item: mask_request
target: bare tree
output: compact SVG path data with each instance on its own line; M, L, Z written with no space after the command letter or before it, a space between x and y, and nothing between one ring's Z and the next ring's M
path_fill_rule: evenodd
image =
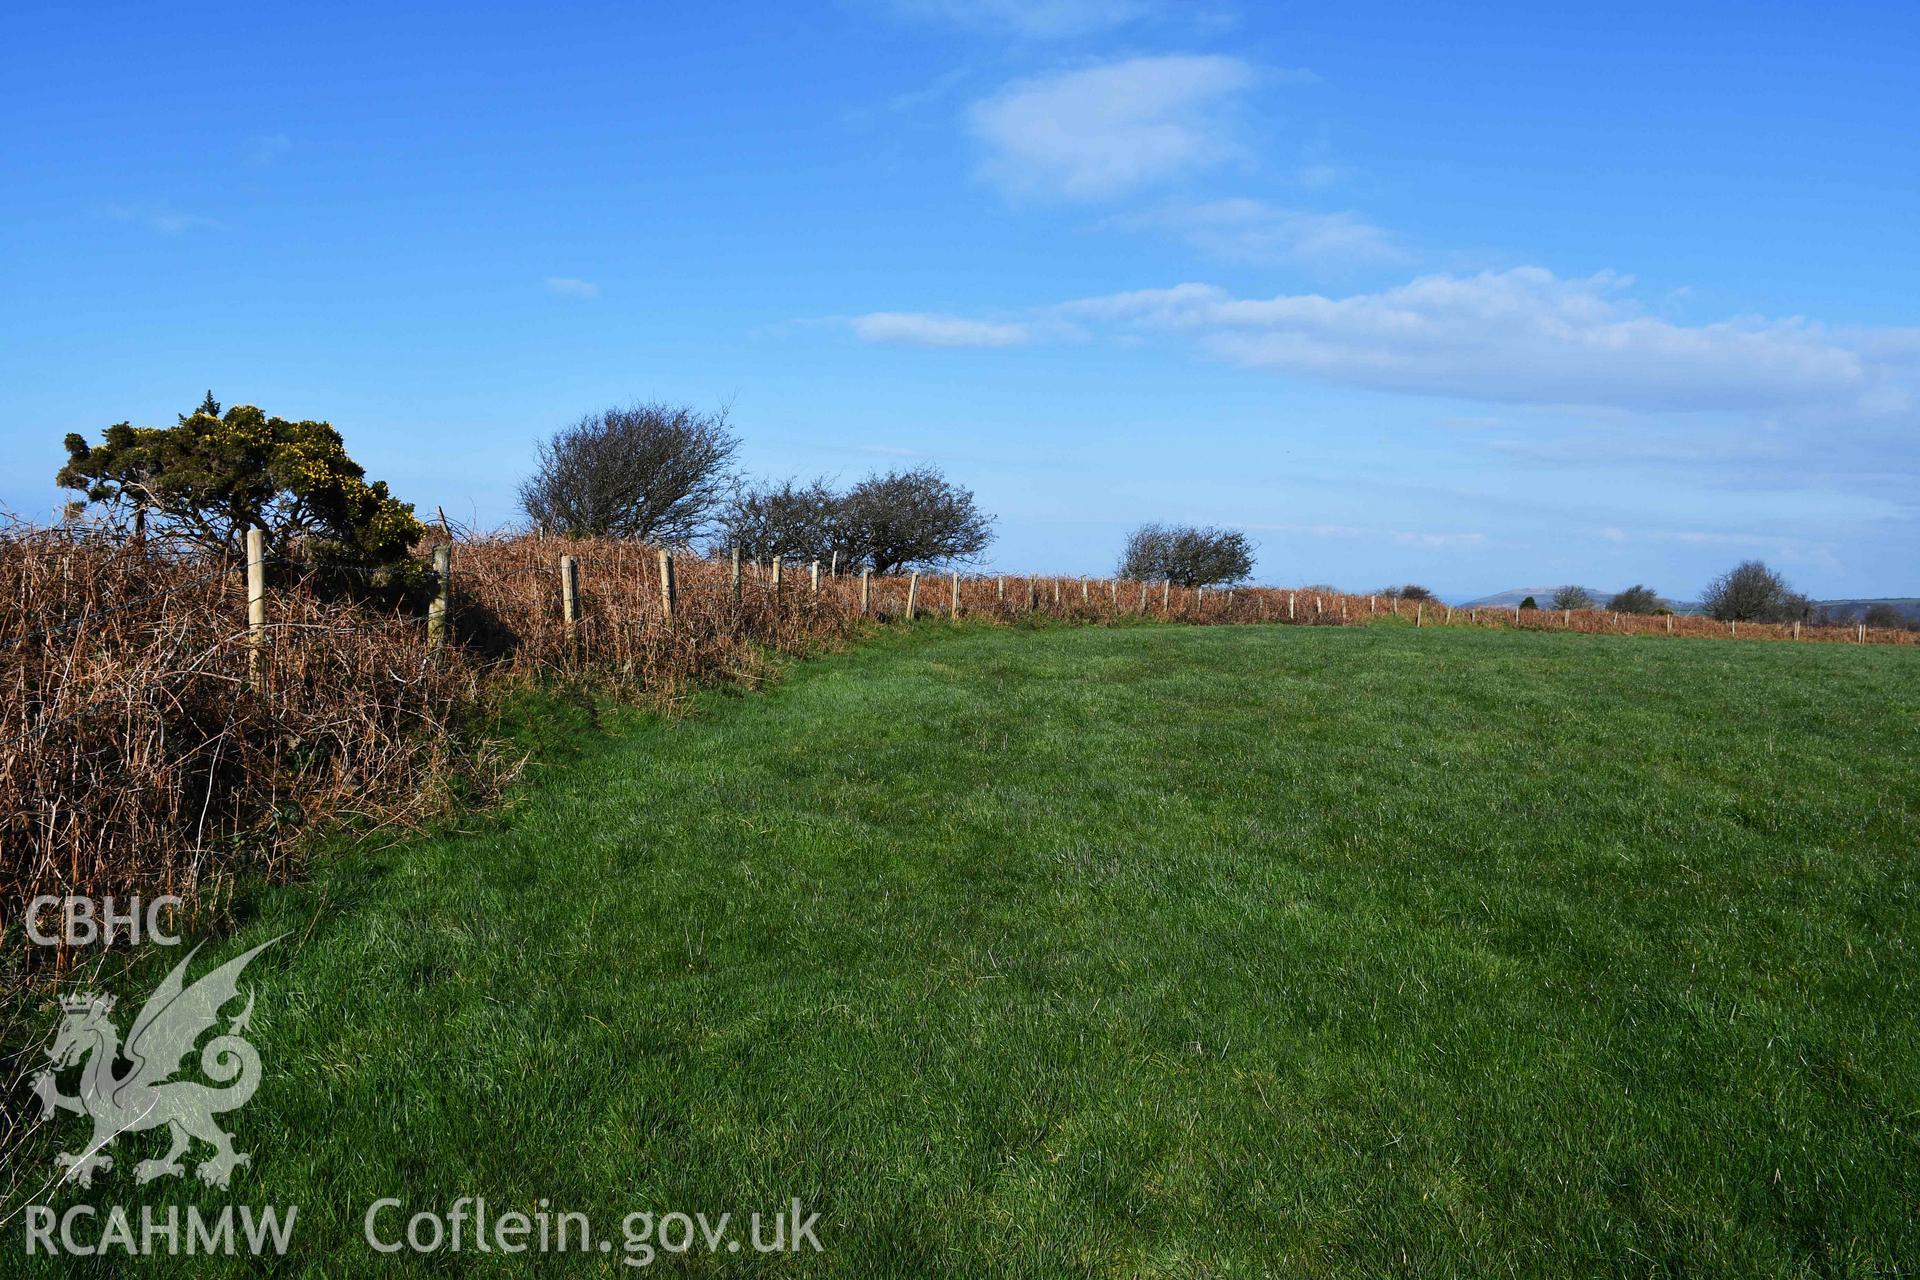
M1896 607L1883 601L1868 605L1862 616L1862 622L1870 628L1883 629L1905 628L1910 624L1907 617Z
M1145 524L1129 533L1118 570L1121 577L1143 581L1165 579L1189 587L1230 583L1243 580L1252 570L1254 547L1242 531L1207 527Z
M1558 610L1580 610L1593 608L1596 602L1592 594L1585 589L1576 585L1566 585L1557 589L1551 600L1551 608Z
M579 537L605 536L674 544L689 543L703 530L728 489L727 466L738 446L724 409L707 415L688 408L657 403L610 409L586 416L540 445L536 473L520 486L521 505L536 529Z
M1703 592L1702 601L1709 615L1718 620L1741 621L1790 621L1811 616L1811 602L1791 588L1785 579L1758 560L1748 560L1713 580Z
M1652 589L1642 584L1636 584L1612 596L1607 606L1612 612L1634 614L1653 614L1664 607L1662 600Z
M876 574L889 574L910 566L974 558L992 539L992 517L980 511L971 491L950 482L933 466L870 476L851 489L839 503L836 535L852 552L849 563L867 563Z
M1417 602L1434 602L1439 598L1429 589L1419 584L1409 583L1401 586L1392 586L1382 589L1381 595L1388 598Z
M827 559L837 550L851 564L841 520L842 498L822 478L806 483L789 480L761 488L737 487L720 510L710 545L712 551L723 554L736 547L748 559L767 560L775 556Z

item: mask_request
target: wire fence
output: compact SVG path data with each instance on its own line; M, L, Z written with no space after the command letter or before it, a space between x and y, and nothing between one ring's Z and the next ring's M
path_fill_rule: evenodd
M238 877L287 874L301 833L322 813L377 831L411 824L443 808L452 779L480 795L512 778L517 762L470 728L494 691L517 677L589 676L627 695L670 706L703 682L762 680L773 659L836 643L868 623L937 618L999 622L1351 625L1366 623L1833 643L1915 643L1908 631L1548 610L1474 609L1309 588L1184 588L1168 582L948 573L885 576L836 573L831 566L673 556L630 542L518 538L456 540L433 607L389 607L338 589L340 574L285 555L210 563L97 537L38 531L0 539L0 912L1 953L25 966L21 910L37 895L180 895L194 912L220 911Z

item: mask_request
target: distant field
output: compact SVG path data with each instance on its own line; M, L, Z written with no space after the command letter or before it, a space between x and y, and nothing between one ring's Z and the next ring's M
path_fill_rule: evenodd
M232 1128L254 1158L232 1199L301 1206L293 1273L402 1274L422 1260L374 1255L361 1241L362 1213L383 1195L443 1213L459 1196L581 1210L609 1234L632 1209L747 1213L799 1200L820 1214L822 1253L766 1266L842 1276L1908 1274L1920 1261L1920 955L1920 649L1385 627L946 628L895 630L754 696L708 695L694 719L642 722L544 770L512 811L456 833L322 864L306 882L270 892L222 957L286 931L248 974L265 1083ZM93 1201L226 1203L219 1193L133 1187L131 1163L154 1151L127 1141ZM443 1272L545 1273L556 1260L466 1253L432 1259ZM697 1252L660 1263L701 1275L749 1261ZM122 985L135 1002L162 970L151 965ZM556 740L573 728L557 711L540 722ZM617 1250L583 1264L622 1274Z

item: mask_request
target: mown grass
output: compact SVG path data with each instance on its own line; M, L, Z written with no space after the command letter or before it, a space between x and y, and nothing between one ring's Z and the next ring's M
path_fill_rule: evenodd
M751 697L711 695L694 718L630 723L616 736L568 735L578 755L541 773L511 811L433 838L324 864L307 883L270 891L220 957L285 932L248 974L266 1083L230 1126L255 1159L226 1195L175 1182L137 1190L129 1173L151 1139L122 1139L114 1172L53 1202L299 1204L291 1273L622 1271L618 1223L626 1212L819 1210L822 1254L659 1257L657 1268L862 1275L1908 1274L1920 1261L1920 1034L1914 1025L1920 651L1378 628L951 629L888 634ZM617 1242L606 1256L376 1255L361 1241L362 1214L383 1195L440 1212L469 1194L504 1207L580 1209ZM240 1273L243 1263L159 1259L165 1269ZM174 955L126 982L129 1009Z

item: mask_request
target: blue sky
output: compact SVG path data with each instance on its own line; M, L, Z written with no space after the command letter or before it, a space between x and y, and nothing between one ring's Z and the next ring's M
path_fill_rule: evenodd
M1415 579L1456 598L1521 584L1646 582L1681 597L1741 557L1762 556L1816 596L1920 594L1920 7L1909 4L1163 4L1150 0L844 0L823 5L13 6L0 52L0 502L44 519L65 432L170 420L202 393L337 424L355 456L406 499L490 526L508 521L536 439L590 409L639 398L731 405L752 473L841 476L929 460L974 489L1000 520L994 567L1102 573L1131 523L1150 518L1240 525L1260 543L1259 579L1365 589Z

